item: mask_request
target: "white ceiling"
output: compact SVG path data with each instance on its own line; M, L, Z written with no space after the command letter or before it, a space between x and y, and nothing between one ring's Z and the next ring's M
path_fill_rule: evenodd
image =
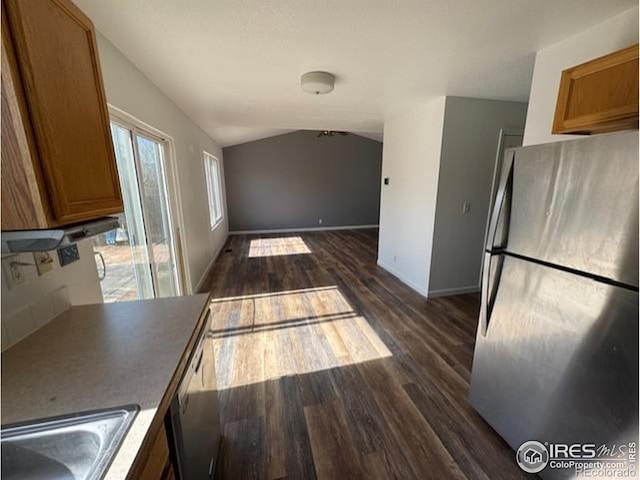
M527 101L535 52L600 22L637 4L637 0L198 0L74 0L91 17L99 30L202 128L223 146L298 129L326 129L356 131L381 139L384 118L420 99L443 94ZM326 96L313 96L300 91L299 76L308 70L327 70L337 75L336 89Z

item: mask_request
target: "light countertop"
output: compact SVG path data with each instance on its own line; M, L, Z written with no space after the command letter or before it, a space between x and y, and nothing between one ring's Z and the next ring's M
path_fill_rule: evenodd
M106 480L119 480L126 477L192 335L208 299L206 294L199 295L73 307L22 341L2 353L2 425L79 412L135 404L140 405L140 410L105 476Z

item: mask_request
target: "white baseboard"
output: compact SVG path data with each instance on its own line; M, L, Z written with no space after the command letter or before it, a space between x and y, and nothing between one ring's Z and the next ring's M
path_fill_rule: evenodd
M471 286L461 287L445 289L433 290L428 293L429 297L437 297L457 295L473 293L476 293L480 291L480 288L476 285Z
M400 280L421 295L426 298L428 297L428 293L426 289L417 285L411 281L407 279L404 275L398 272L388 265L383 262L379 259L377 261L378 266L379 266Z
M210 271L225 245L228 237L228 235L221 244L216 252L210 261L207 265L193 292L195 293L199 293L204 283L207 278Z
M301 228L281 229L248 230L230 231L228 235L253 234L287 233L318 231L345 230L378 228L379 224L372 224L370 225L360 225L338 226L314 227Z

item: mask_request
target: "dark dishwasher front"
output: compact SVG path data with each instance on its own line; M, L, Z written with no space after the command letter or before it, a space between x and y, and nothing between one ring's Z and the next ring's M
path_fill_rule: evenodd
M213 342L211 334L211 323L210 314L208 312L205 326L171 406L170 413L179 478L183 480L203 480L213 478L220 435L220 428Z

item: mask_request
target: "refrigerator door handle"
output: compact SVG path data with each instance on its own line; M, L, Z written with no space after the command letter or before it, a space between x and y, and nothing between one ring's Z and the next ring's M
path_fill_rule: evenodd
M497 254L485 253L483 274L481 304L479 320L479 331L482 336L486 336L488 329L500 282L505 256L501 254Z
M490 220L487 238L486 250L491 251L496 247L505 246L509 220L508 217L509 212L505 212L504 218L501 217L507 201L507 197L511 192L513 181L514 150L508 150L505 154L504 163L501 176L499 183L495 202ZM496 246L496 239L499 227L501 231L501 241Z

